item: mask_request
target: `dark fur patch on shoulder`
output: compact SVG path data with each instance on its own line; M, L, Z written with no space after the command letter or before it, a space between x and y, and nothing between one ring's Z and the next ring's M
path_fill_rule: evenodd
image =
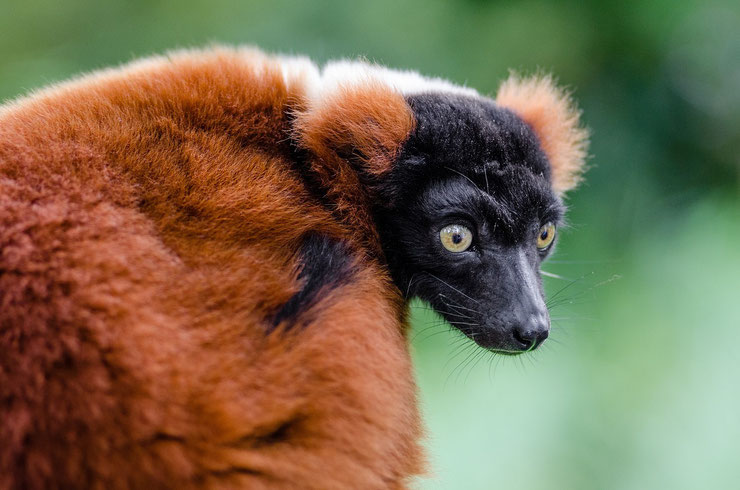
M293 327L299 317L319 300L319 293L324 294L348 282L356 268L355 259L349 247L346 243L318 233L313 233L306 236L299 252L302 267L298 277L303 283L302 289L294 295L277 311L272 320L272 328L276 327L283 322L288 330Z

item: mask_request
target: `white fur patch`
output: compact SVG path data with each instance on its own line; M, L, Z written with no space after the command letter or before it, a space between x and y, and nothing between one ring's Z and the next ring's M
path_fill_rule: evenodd
M478 92L474 89L456 85L444 79L425 77L414 71L395 70L366 62L342 60L327 63L322 72L321 82L324 90L331 91L335 90L340 86L360 84L369 81L378 81L386 84L403 95L411 95L428 92L443 92L474 96L479 96Z
M367 62L359 61L342 60L328 62L321 71L308 58L277 57L278 61L283 64L283 71L287 84L294 77L301 77L300 83L304 84L306 94L310 105L316 107L339 91L353 88L368 84L379 84L387 86L392 90L404 96L433 92L439 92L471 96L480 96L475 89L457 85L451 82L440 78L426 77L414 71L391 69Z
M321 85L321 74L317 65L307 57L301 56L281 56L275 57L280 65L284 81L289 90L294 83L298 83L302 85L311 93L315 90L314 88Z

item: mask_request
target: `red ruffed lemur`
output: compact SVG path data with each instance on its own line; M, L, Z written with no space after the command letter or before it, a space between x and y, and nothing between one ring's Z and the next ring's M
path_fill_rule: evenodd
M551 250L564 210L561 197L579 181L587 138L571 100L546 77L508 79L493 100L445 81L357 62L330 63L321 70L304 58L271 57L250 49L217 48L155 57L53 86L0 107L0 488L403 488L424 469L416 391L409 357L406 301L415 296L428 302L453 325L483 348L512 354L536 348L550 330L538 267Z

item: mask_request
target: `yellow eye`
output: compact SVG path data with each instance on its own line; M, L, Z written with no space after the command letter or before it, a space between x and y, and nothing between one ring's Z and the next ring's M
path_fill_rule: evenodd
M537 248L541 250L547 249L553 241L555 237L556 228L552 223L548 222L540 228L537 238Z
M444 247L451 252L462 252L468 249L472 242L472 232L465 226L457 224L445 226L440 232L440 239Z

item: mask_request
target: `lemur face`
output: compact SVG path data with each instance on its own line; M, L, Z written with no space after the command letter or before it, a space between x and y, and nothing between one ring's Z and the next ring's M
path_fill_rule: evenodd
M444 94L413 95L407 99L417 122L385 184L387 192L396 194L395 206L378 212L379 230L395 283L409 297L418 297L430 303L443 317L482 347L503 353L517 353L534 349L547 338L550 326L539 270L541 262L551 253L563 212L562 202L552 188L550 166L532 129L513 113L482 97Z
M548 335L550 324L540 276L540 264L552 251L564 212L561 196L578 182L585 158L588 132L580 126L579 114L568 95L545 76L522 79L514 75L502 84L494 101L469 88L459 87L440 79L428 79L412 72L398 72L362 63L342 62L327 66L320 77L328 96L318 96L298 122L301 146L310 149L326 165L333 162L334 170L321 178L332 183L348 173L345 162L355 170L368 194L374 223L392 278L406 298L418 297L430 303L448 321L481 346L504 353L519 353L537 348ZM351 202L335 208L351 209Z

